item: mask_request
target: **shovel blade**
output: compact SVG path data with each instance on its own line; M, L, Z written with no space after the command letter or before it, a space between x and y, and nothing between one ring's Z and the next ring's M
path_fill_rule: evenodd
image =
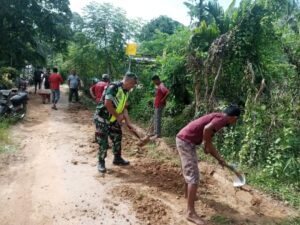
M240 187L246 184L246 178L244 174L238 174L240 175L236 175L233 180L233 186L236 187Z
M136 144L140 147L144 146L145 145L150 141L150 137L148 136L145 137L141 139L140 140L138 144Z

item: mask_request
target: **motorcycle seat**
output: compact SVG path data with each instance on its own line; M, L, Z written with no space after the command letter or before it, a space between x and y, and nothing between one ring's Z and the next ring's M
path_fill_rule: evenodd
M0 92L3 96L8 97L10 95L11 91L12 90L0 90Z

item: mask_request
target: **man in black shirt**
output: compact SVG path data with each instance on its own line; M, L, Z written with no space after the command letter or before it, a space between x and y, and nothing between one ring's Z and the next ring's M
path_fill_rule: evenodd
M41 80L42 72L39 67L35 70L33 77L34 84L35 88L35 95L37 90L37 86L38 84L38 88L41 89Z

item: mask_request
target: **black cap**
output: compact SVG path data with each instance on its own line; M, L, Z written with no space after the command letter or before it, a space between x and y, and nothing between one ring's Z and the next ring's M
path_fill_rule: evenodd
M138 78L135 74L135 73L130 72L126 72L125 76L129 78L132 78L136 80L137 82Z
M235 105L231 105L227 107L223 112L228 116L234 116L239 117L241 113L241 111L239 107Z
M153 75L151 79L152 81L156 80L160 80L160 79L158 75Z

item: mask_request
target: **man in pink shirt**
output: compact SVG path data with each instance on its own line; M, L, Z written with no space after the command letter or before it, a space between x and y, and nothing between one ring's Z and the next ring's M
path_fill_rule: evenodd
M198 216L195 210L194 204L196 197L197 188L199 181L198 158L196 151L196 146L201 144L203 141L204 147L204 152L214 157L222 166L227 165L222 157L214 146L212 142L212 138L216 132L220 130L224 127L234 124L237 120L240 114L240 109L236 106L231 105L225 109L223 113L212 113L203 116L191 122L182 129L180 131L176 137L176 145L180 156L183 175L186 183L186 191L185 195L187 198L187 219L192 222L198 225L205 225L204 221Z
M158 75L154 75L152 78L152 82L154 83L156 89L156 93L154 103L155 112L154 119L154 131L153 136L154 134L156 138L160 138L161 136L161 122L163 110L166 105L166 98L168 97L169 93L169 91L160 80L159 76Z
M49 78L50 86L52 93L52 102L53 104L52 109L58 110L57 109L56 105L60 97L60 84L63 83L63 80L60 74L58 74L58 70L57 68L53 68L53 72L50 76Z
M106 88L109 84L110 80L110 78L108 74L103 74L102 76L102 80L93 85L90 89L90 93L93 99L95 99L96 103L98 104L100 101L103 93Z

